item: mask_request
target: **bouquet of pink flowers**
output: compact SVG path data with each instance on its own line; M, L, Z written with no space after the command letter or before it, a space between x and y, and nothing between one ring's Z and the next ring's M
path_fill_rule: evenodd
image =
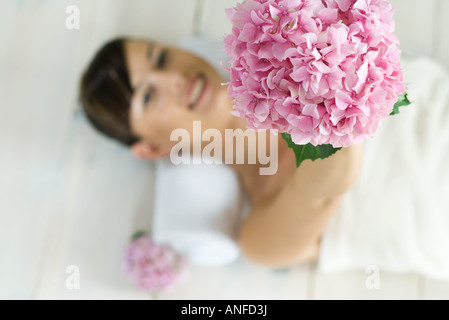
M187 260L168 246L155 243L145 232L140 232L133 236L133 240L127 248L125 253L124 266L126 272L140 289L151 294L156 294L168 290L176 285L181 283L188 278Z
M406 94L400 62L401 52L398 47L399 42L394 32L393 8L389 0L246 0L227 10L227 15L233 25L232 33L225 37L225 49L230 58L228 92L234 103L234 114L247 120L249 129L277 129L297 154L297 166L306 159L326 158L341 148L360 143L373 136L384 118L398 112L398 107L409 104Z

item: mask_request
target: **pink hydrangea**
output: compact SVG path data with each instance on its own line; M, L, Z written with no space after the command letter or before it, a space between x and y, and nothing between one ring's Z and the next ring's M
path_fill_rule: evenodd
M246 119L251 129L274 129L291 134L292 140L299 145L310 143L314 145L330 144L337 148L350 146L372 137L384 118L390 114L399 95L405 92L400 61L401 52L398 47L399 42L394 32L393 8L389 0L247 0L226 11L233 26L232 33L225 37L225 50L230 57L228 91L234 105L233 114Z
M149 236L145 235L140 237L132 242L126 250L124 263L126 272L140 289L149 293L158 293L169 289L187 279L187 260L176 252L171 248L165 245L156 244Z

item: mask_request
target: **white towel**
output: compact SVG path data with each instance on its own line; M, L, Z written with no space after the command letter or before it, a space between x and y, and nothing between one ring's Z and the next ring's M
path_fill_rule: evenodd
M211 266L224 265L235 261L240 256L240 251L236 241L238 229L246 203L243 198L240 185L236 174L229 166L215 164L189 164L173 165L168 158L157 162L156 167L154 207L152 229L152 236L156 242L168 244L180 253L186 256L193 264Z

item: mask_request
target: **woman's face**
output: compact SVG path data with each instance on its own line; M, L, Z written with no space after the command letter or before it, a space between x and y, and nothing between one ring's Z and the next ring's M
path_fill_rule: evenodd
M193 121L201 121L202 131L211 128L224 129L231 118L230 111L231 106L226 87L221 85L224 81L215 69L202 59L188 52L172 47L150 42L138 41L127 41L125 45L126 58L131 84L134 89L131 105L130 116L131 127L134 133L145 141L153 145L165 147L173 146L177 142L170 142L171 131L180 128L188 130L192 134Z

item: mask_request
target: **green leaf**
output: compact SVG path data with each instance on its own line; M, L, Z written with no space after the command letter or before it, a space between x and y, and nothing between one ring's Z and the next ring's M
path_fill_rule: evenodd
M143 230L135 232L132 236L132 242L135 241L140 238L147 235L147 232L145 231L141 231Z
M335 148L331 145L321 145L315 146L311 144L303 145L296 145L293 141L290 134L286 133L282 133L282 137L288 144L289 148L293 149L296 157L296 166L299 167L303 161L309 159L313 161L320 159L324 159L329 157L334 154L342 148Z
M408 98L408 94L406 92L398 97L398 101L395 104L392 112L390 115L390 116L399 114L400 113L399 108L403 106L407 106L411 104L411 103Z

